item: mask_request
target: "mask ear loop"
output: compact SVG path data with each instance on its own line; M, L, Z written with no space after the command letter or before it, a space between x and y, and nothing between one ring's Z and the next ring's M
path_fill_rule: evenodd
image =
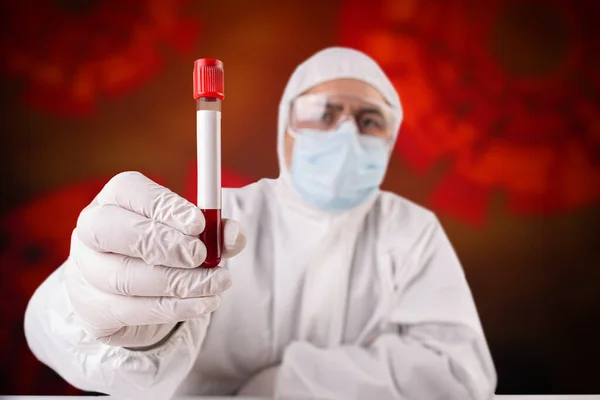
M295 139L297 139L297 132L290 126L292 125L288 125L287 129L286 130L286 134Z
M294 100L292 100L289 107L290 107L288 114L288 124L286 130L286 134L290 136L295 139L297 138L297 133L294 128L292 128L293 124L294 112L294 104L296 100L295 98Z

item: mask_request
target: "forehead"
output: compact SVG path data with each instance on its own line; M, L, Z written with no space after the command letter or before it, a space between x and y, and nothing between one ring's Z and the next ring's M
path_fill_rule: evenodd
M356 96L369 100L379 102L386 102L384 98L377 89L367 83L353 79L336 79L319 84L313 87L304 94L324 93L349 95Z

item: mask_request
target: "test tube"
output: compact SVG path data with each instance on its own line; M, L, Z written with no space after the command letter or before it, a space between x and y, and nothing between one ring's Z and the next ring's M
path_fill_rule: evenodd
M207 257L201 267L212 268L218 266L221 260L222 242L221 205L221 103L224 98L224 71L223 64L219 59L205 58L194 61L193 82L193 93L196 105L197 165L198 171L197 204L205 216L206 226L200 237L207 249Z

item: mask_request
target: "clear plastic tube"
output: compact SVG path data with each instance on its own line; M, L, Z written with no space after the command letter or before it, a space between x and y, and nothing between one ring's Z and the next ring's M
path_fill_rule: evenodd
M223 90L223 65L219 60L211 59L196 60L194 67L194 97L196 102L197 138L198 198L198 206L204 214L206 222L206 226L200 237L207 249L207 257L202 267L213 268L220 264L223 241L222 236L221 209L221 104L224 97Z

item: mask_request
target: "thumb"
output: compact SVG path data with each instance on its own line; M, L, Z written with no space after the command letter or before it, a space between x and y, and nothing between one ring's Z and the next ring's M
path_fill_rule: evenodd
M168 323L166 324L134 326L124 326L112 335L97 338L97 340L105 344L112 346L126 347L132 349L145 348L155 345L165 338L170 335L173 330L177 325L177 323Z
M226 259L234 257L244 249L246 245L246 236L239 222L229 219L223 219L223 252L222 257Z

